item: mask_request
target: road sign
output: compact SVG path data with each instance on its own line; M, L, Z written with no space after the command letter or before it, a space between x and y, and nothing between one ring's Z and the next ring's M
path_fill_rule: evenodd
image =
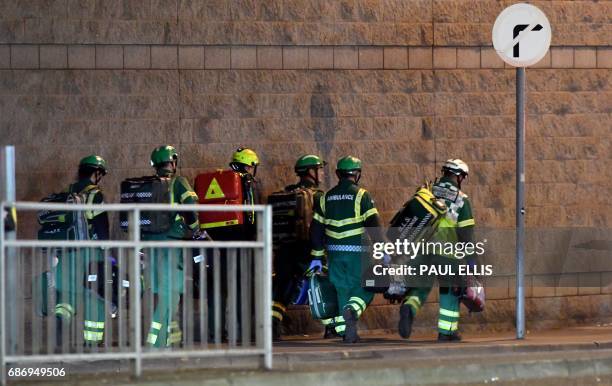
M550 24L545 14L538 8L530 4L522 3L517 3L503 10L496 19L492 32L493 45L496 51L503 61L515 67L526 67L534 64L541 60L546 54L549 48L551 40L551 29Z
M548 51L551 40L551 29L548 19L542 11L533 5L523 3L519 3L504 9L496 19L492 33L493 44L496 51L502 60L516 68L516 337L522 340L525 336L525 305L524 282L524 252L525 230L525 86L526 73L525 67L535 64L543 58Z

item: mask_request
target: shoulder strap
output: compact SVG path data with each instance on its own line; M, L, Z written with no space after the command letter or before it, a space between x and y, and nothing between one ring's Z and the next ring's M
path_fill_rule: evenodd
M92 191L97 189L97 185L91 184L89 185L88 185L80 192L78 193L80 194L84 193L88 193Z

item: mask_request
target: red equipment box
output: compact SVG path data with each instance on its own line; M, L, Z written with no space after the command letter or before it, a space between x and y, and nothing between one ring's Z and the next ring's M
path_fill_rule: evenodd
M243 193L241 177L238 173L232 170L219 170L212 172L199 174L195 179L195 190L199 198L199 204L238 205L243 204ZM204 229L217 228L244 224L244 212L239 212L229 211L227 212L200 212L199 217L200 227Z

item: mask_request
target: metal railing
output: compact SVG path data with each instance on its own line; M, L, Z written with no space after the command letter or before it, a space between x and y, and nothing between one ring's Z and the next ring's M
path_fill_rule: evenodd
M0 202L0 213L7 207L15 207L19 212L45 210L77 212L92 210L128 213L130 226L125 239L60 241L8 238L3 226L0 227L0 362L3 384L7 383L7 366L18 364L113 360L132 360L134 375L141 376L144 359L260 356L263 368L272 368L271 300L272 282L272 223L271 210L269 206L181 205L180 211L220 211L253 212L258 216L256 241L228 241L154 240L142 234L139 225L142 211L177 211L178 206L162 204L133 205L115 204L59 204L20 202Z

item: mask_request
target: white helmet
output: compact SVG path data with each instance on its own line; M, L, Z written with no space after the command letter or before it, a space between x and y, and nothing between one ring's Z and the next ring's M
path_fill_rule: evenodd
M467 176L469 173L469 167L465 162L460 159L448 159L442 167L442 171L445 172L447 171L453 174L457 175L461 175L463 174Z

